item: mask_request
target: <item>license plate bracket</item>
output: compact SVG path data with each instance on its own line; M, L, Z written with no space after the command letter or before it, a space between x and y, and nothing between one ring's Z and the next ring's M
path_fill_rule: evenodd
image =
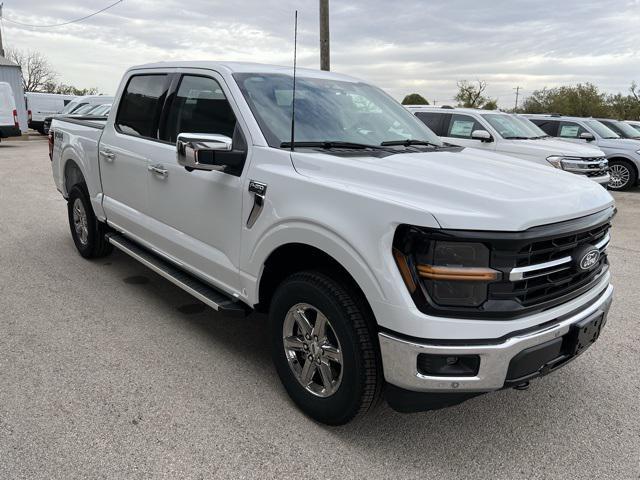
M573 356L579 355L592 345L598 338L606 321L605 312L599 311L590 316L573 325L569 333L568 353Z

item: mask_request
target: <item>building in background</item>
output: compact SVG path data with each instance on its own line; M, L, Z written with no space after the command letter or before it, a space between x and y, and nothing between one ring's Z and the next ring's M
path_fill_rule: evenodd
M28 122L22 79L22 73L21 69L18 65L2 56L0 56L0 82L5 82L9 83L14 93L16 106L18 113L18 119L20 128L23 133L28 129Z

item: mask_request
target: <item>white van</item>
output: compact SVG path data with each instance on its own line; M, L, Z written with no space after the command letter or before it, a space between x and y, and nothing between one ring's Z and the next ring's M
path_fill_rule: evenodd
M610 179L607 160L604 153L595 146L579 145L570 145L565 142L550 138L547 134L525 118L499 111L494 111L449 107L439 108L419 106L407 106L409 110L446 142L457 145L496 152L585 176L605 187Z
M12 89L9 83L5 82L0 82L0 139L15 136L21 136L21 131L19 127L17 110L15 100Z
M77 96L59 94L27 92L25 95L28 114L28 127L38 131L42 134L44 133L44 122L45 118L54 114L60 113L68 103L69 103Z

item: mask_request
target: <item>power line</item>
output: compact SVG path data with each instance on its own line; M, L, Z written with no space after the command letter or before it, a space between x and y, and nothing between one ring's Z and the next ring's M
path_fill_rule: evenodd
M117 0L117 1L97 11L85 16L65 22L57 24L41 25L37 25L24 23L20 22L4 17L0 16L3 20L20 26L36 28L50 28L63 26L68 25L74 23L80 22L87 19L99 14L111 8L124 1L125 0Z

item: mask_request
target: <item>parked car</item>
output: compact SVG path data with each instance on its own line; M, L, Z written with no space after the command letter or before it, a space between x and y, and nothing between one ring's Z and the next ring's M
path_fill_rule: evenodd
M608 119L597 118L598 121L603 124L616 133L622 138L632 139L636 140L640 140L640 131L637 130L630 125L624 122L616 120Z
M52 171L56 186L67 200L71 236L79 253L88 259L107 255L114 246L222 313L243 315L254 310L269 312L268 341L279 377L294 402L313 419L329 424L342 424L371 409L383 393L391 407L404 412L447 407L486 392L514 386L524 388L531 379L549 373L576 357L596 340L605 323L612 296L607 254L614 203L610 193L586 178L490 152L447 145L386 93L360 80L330 72L298 69L295 102L291 68L241 63L165 62L131 68L124 74L113 105L117 113L102 121L56 117L51 128Z
M90 96L86 96L78 97L70 102L59 114L48 116L50 117L45 118L43 129L45 134L48 134L52 119L59 115L79 114L79 113L88 111L91 108L86 105L95 106L113 102L113 97L101 95L92 95Z
M21 136L21 131L19 127L18 116L15 100L12 89L9 83L5 82L0 82L0 139L17 136Z
M453 144L506 154L513 157L553 167L573 173L586 176L605 187L609 183L608 163L603 152L596 148L580 145L573 145L551 138L526 118L498 111L458 108L440 108L420 106L406 106L413 113L444 141Z
M44 135L44 121L47 116L53 115L61 112L67 104L68 104L77 96L58 94L46 93L26 92L25 98L28 115L28 127L36 130Z
M98 117L103 116L101 117L106 117L109 115L111 108L111 104L101 104L103 105L98 105L88 112L87 111L87 115L95 116Z
M607 187L613 190L624 190L635 186L638 181L638 174L640 167L640 141L632 139L624 139L608 127L597 120L590 118L571 117L556 115L525 115L549 135L571 142L581 144L591 144L596 146L604 152L609 162L610 175L611 179Z
M640 132L640 121L637 121L627 120L624 122L630 125L639 132Z

